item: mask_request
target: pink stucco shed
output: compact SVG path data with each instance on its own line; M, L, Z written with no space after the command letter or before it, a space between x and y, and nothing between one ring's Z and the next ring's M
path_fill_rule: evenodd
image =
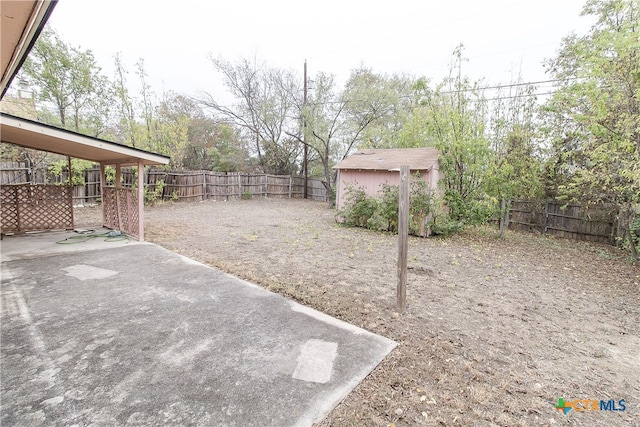
M338 171L337 180L337 186L336 207L342 210L345 200L347 186L363 187L367 195L375 195L381 190L381 184L398 185L400 181L399 172L400 166L405 165L409 166L412 176L419 173L424 181L428 183L428 188L435 192L438 187L438 181L441 176L438 163L438 151L433 148L411 148L407 149L367 149L359 150L333 167Z

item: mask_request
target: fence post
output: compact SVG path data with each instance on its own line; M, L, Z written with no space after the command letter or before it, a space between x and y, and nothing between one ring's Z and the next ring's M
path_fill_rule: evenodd
M293 176L291 175L289 175L289 182L288 197L291 198L292 198L292 188Z
M206 176L204 170L202 172L202 184L203 188L202 195L202 199L203 201L207 199L207 191Z
M548 230L549 207L549 201L545 200L544 210L543 221L543 226L542 230L543 234L546 234Z
M83 205L85 201L87 203L89 203L89 181L88 177L89 171L88 173L88 168L85 168L82 173L84 181L84 183L82 186L84 190Z
M622 241L624 233L623 226L623 221L621 221L622 209L622 207L618 207L617 213L615 221L616 222L615 227L615 235L614 242L616 242L616 246L620 248Z
M162 201L163 199L164 201L167 196L172 197L173 194L169 194L168 182L169 180L169 171L165 171L164 174L163 178L164 184L162 192ZM157 186L157 176L156 179L155 183Z

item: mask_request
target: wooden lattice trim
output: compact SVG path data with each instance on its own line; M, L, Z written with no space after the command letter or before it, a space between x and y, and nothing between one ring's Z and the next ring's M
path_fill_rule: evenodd
M18 209L18 203L16 203L16 198L17 190L15 185L3 185L0 189L0 217L1 229L3 233L10 232L19 232Z
M103 193L104 225L109 228L119 230L135 237L139 236L138 199L136 189L126 188L104 187Z
M19 185L2 185L0 194L1 200L0 218L3 233L58 229L70 229L74 228L73 219L73 192L69 186L17 184Z

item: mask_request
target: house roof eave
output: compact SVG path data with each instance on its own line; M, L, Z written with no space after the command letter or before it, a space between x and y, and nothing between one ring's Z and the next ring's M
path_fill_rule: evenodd
M37 40L53 11L58 0L22 0L18 1L4 1L0 4L1 16L1 59L0 99L2 99L14 78L17 74Z
M84 135L78 133L14 116L4 113L0 113L0 138L2 142L54 153L104 164L136 165L141 162L145 165L164 165L169 163L170 157L146 151L109 141Z

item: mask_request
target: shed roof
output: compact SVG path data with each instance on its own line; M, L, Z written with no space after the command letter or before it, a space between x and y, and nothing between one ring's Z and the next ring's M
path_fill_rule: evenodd
M367 149L359 150L347 158L335 165L333 169L368 170L385 170L398 169L403 165L409 165L410 170L430 170L438 160L439 152L434 148L407 148L403 149Z
M5 113L0 113L0 141L17 145L105 164L136 165L141 161L145 165L152 165L169 164L169 157L81 134L10 115Z

